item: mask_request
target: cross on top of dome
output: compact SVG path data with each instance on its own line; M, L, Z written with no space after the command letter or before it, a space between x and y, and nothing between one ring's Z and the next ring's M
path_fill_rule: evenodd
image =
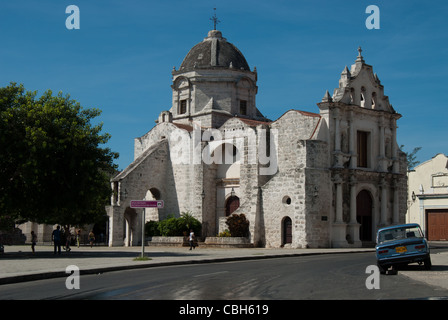
M213 30L216 30L216 25L222 21L218 20L218 19L216 15L216 8L214 8L214 14L210 19L212 22L213 20L214 26Z

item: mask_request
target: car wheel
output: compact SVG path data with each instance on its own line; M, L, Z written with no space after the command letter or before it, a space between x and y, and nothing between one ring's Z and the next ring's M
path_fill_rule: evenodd
M397 267L399 266L393 265L392 265L390 270L388 272L389 275L397 275L398 273L398 269Z
M378 263L377 265L379 269L381 275L382 274L386 274L387 268L385 268L380 264Z
M425 258L424 265L425 270L430 270L432 266L431 259L429 256L426 260Z

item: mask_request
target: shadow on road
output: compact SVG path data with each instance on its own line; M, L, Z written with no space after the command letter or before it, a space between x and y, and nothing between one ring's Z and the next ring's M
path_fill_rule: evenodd
M53 252L45 251L47 252L37 252L33 254L32 252L7 252L0 255L0 261L7 260L34 259L38 259L49 258L56 259L60 258L69 259L75 258L77 259L82 258L86 259L95 258L134 258L140 256L141 252L112 251L114 252L100 251L96 251L93 248L92 251L74 251L74 250L67 252L62 250L61 254L53 254ZM145 255L149 257L184 257L201 256L201 254L192 252L191 253L187 248L185 253L177 252L145 252Z

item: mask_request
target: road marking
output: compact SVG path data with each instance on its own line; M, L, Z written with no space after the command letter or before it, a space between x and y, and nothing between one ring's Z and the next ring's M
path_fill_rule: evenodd
M212 273L202 274L194 276L195 277L201 277L215 275L219 274L228 273L228 271L222 271L220 272L216 272Z

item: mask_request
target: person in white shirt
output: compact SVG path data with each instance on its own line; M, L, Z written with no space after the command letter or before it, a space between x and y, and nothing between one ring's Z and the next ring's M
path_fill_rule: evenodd
M195 236L193 230L190 230L189 243L190 241L190 249L188 250L192 250L192 248L195 249L195 243L194 245Z

